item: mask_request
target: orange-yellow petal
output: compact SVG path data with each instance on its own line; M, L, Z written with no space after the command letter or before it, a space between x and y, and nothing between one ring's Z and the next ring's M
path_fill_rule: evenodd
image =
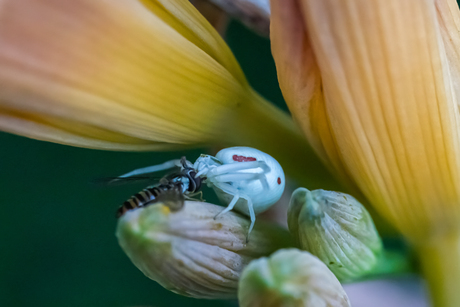
M349 177L340 156L330 124L326 113L322 82L320 73L302 17L299 4L296 0L276 0L271 2L271 28L270 33L272 53L277 65L277 72L280 86L285 100L294 118L303 131L318 155L344 182L349 182Z
M71 1L51 0L0 0L0 114L4 120L0 124L2 130L44 140L91 148L123 150L150 150L214 144L225 146L235 145L255 147L277 158L289 174L293 170L298 180L310 176L315 188L330 181L330 176L296 128L289 116L263 99L249 87L241 70L225 42L188 1L170 0L116 0L75 0ZM301 162L297 160L298 153L303 153Z
M460 99L460 11L456 0L435 0L438 20L440 27L441 36L446 52L448 62L448 66L451 74L451 79L453 83L457 102L459 105Z
M195 7L206 19L216 30L223 38L230 23L230 18L226 12L212 3L207 0L189 0Z
M231 108L247 98L246 85L237 80L227 69L157 16L148 11L142 4L136 1L93 1L83 0L62 2L57 0L19 1L4 0L1 5L0 52L0 103L5 108L82 122L87 125L108 129L128 136L158 142L180 143L207 142L219 136L218 128L227 108ZM198 115L206 120L197 121Z
M67 119L65 120L49 116L43 116L36 114L5 109L0 107L0 130L37 139L51 142L71 145L80 147L104 149L107 150L132 151L161 150L170 150L177 146L181 146L169 143L153 142L146 140L132 137L111 131L106 129L84 124L80 122Z
M416 241L445 232L457 230L460 220L460 175L459 120L452 80L436 14L435 2L427 0L377 0L373 1L361 0L340 1L336 0L300 0L306 28L311 41L322 79L327 115L344 164L356 184L377 209L410 238Z
M205 52L213 58L231 73L234 77L240 81L242 85L247 85L244 75L237 62L226 43L222 39L218 33L204 17L191 5L184 5L184 0L140 0L143 4L166 23L173 28L185 38Z

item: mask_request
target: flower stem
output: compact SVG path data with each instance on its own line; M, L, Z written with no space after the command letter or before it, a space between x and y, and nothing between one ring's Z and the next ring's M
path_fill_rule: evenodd
M432 301L434 307L456 307L460 306L460 291L459 287L460 281L460 233L454 233L425 242L419 250L421 261L422 269L427 280L430 289Z
M381 278L384 276L391 276L404 274L415 273L415 269L412 262L412 258L410 254L406 251L400 250L385 250L381 256L373 271L372 271L366 276L362 280Z

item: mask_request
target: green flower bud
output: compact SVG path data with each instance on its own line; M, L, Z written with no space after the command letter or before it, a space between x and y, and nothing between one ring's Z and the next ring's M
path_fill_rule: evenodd
M340 281L355 279L367 274L375 267L383 250L383 245L374 225L371 217L365 208L354 198L347 194L322 190L310 191L304 188L299 188L292 193L288 214L288 222L289 228L301 248L310 252L324 262Z
M224 208L218 206L202 202L186 201L183 208L172 211L167 203L157 203L146 207L128 211L119 220L116 235L122 248L134 264L148 277L156 281L167 289L179 294L198 298L217 299L236 298L237 286L241 271L251 260L267 255L282 247L291 246L293 242L289 233L275 225L258 221L251 234L250 241L246 242L247 234L250 222L246 217L234 212L228 212L216 219L213 218Z
M239 285L238 298L241 307L277 307L281 306L288 307L338 307L351 306L348 298L340 283L334 275L323 262L309 253L295 249L285 249L276 252L268 258L262 258L251 262L243 271Z

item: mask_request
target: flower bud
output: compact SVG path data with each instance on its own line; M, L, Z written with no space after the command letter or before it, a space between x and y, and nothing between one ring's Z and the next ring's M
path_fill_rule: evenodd
M301 248L310 252L324 262L340 281L358 278L368 273L374 268L382 253L383 245L374 225L371 217L364 207L354 198L347 194L336 192L321 190L310 191L304 188L299 188L292 193L288 214L288 222L289 228Z
M242 270L251 260L267 255L280 248L292 245L291 237L288 232L274 225L258 221L251 233L249 242L245 242L250 222L246 217L231 211L213 219L223 208L219 206L201 202L186 201L183 208L173 211L167 203L158 203L126 212L119 220L116 235L122 248L135 265L148 277L156 281L167 289L179 294L196 298L223 299L236 297L238 281Z
M239 285L238 299L241 307L276 307L280 306L299 307L336 307L351 306L347 296L340 283L324 263L314 256L309 253L295 249L285 249L276 252L268 258L262 258L251 262L243 271Z

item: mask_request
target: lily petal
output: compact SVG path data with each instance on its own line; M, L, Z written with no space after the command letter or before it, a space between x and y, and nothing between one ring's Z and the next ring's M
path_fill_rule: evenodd
M221 37L224 37L231 20L228 14L223 10L207 0L189 0L194 6L206 19L212 26L219 33Z
M80 147L97 148L109 150L130 151L161 150L165 150L173 148L174 144L148 141L113 132L102 128L86 125L76 121L67 120L34 114L4 109L0 107L0 130L16 134L30 137L56 143L67 144Z
M336 141L336 137L332 129L327 112L321 77L309 37L301 14L300 5L297 0L288 0L278 1L271 1L271 28L270 32L272 51L276 64L279 83L285 99L294 118L303 131L315 151L332 173L342 182L344 187L363 203L369 204L367 200L356 185L344 162ZM372 206L367 206L381 233L392 237L397 233L394 228L378 214Z
M460 93L460 11L456 0L437 0L435 1L438 20L440 27L442 40L445 48L452 80L454 87L457 103L459 103Z
M115 6L112 1L92 1L82 0L67 2L53 0L19 1L2 1L1 11L0 48L0 69L1 106L7 109L78 121L88 125L106 129L135 138L139 138L156 142L185 143L209 141L218 135L218 121L226 121L221 117L224 110L235 106L247 97L242 84L225 68L157 16L151 13L141 4L135 1L117 1ZM198 114L206 120L196 120Z
M230 72L237 79L244 85L248 86L243 73L228 46L222 39L218 33L204 17L191 5L184 5L184 1L178 0L139 0L157 16L163 20L167 24L173 28L184 37L204 51L218 62Z
M72 1L50 0L0 0L0 103L1 129L33 138L89 148L121 150L153 150L176 149L180 146L200 146L214 144L225 146L252 146L268 153L282 163L286 171L306 184L314 181L314 187L324 184L331 189L338 189L336 184L329 185L331 178L293 123L289 116L262 98L250 88L240 68L225 42L188 1L76 0ZM310 179L305 180L305 169L309 169ZM298 152L303 153L304 160L298 161Z
M460 176L459 121L454 90L433 1L365 0L338 1L334 0L300 0L306 29L311 41L322 79L327 115L345 167L359 188L378 210L412 240L419 241L456 228L460 219Z
M329 168L333 170L336 175L342 178L344 182L349 182L349 173L344 167L326 111L321 76L303 20L298 2L294 0L284 0L282 1L271 1L271 23L270 36L273 56L277 64L278 80L286 102L292 114L318 155Z

